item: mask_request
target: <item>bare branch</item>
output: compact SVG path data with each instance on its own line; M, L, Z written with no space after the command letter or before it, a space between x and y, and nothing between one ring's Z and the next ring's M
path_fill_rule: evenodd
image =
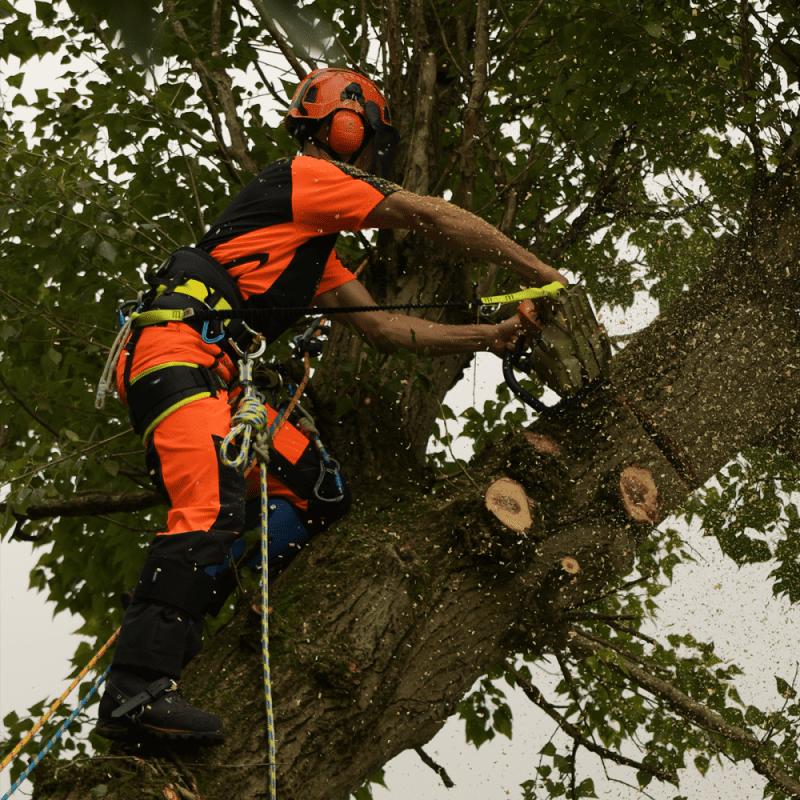
M153 491L143 491L131 493L113 493L103 494L97 493L73 497L69 499L57 498L44 500L37 504L28 506L24 514L15 514L11 503L12 514L19 520L32 520L59 517L100 516L111 513L140 511L166 502L163 496ZM9 503L0 503L0 513L5 513L9 507Z
M429 144L431 128L435 114L436 55L429 43L429 36L424 13L423 0L411 0L410 15L415 47L420 59L418 78L415 94L417 101L414 113L413 130L409 144L404 183L404 188L417 194L427 195L429 188Z
M360 71L366 75L367 62L367 58L369 47L369 38L368 33L369 27L368 23L367 4L366 0L360 0L361 28L362 28L359 58Z
M460 150L460 168L461 180L454 199L455 204L469 210L472 208L474 188L476 177L476 163L475 152L477 145L477 134L481 108L484 101L488 83L488 56L489 34L488 18L489 0L478 0L476 15L474 58L472 69L472 85L463 118L462 143Z
M254 0L254 5L266 29L272 37L284 57L291 66L299 80L303 80L308 74L310 70L304 68L296 56L294 52L269 15L261 2Z
M213 57L221 56L221 0L212 0L212 9L210 33L211 43L211 51Z
M433 760L424 750L422 747L416 747L415 751L426 766L430 767L440 777L446 788L453 788L455 785L444 768Z

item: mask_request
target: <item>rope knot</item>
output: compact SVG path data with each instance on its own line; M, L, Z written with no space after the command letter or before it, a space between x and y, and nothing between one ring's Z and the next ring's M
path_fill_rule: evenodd
M257 453L262 456L267 449L268 414L265 405L252 393L252 389L248 385L245 395L241 400L231 422L231 428L230 432L223 441L221 452L221 459L224 464L243 471L247 469L250 461L251 442L254 434L258 444ZM229 455L231 448L236 449L235 441L237 437L241 437L238 452L234 457Z

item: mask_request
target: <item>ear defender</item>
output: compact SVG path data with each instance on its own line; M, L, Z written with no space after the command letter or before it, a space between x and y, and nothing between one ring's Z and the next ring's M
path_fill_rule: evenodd
M329 146L338 154L342 156L349 156L356 152L363 143L365 130L363 121L357 113L349 110L340 110L335 113L332 119L328 139Z

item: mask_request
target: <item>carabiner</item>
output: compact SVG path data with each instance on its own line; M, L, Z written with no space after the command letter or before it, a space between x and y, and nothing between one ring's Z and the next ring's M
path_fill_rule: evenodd
M488 305L481 304L479 308L479 314L484 317L491 317L495 315L499 311L502 306L502 303L496 303L494 304Z

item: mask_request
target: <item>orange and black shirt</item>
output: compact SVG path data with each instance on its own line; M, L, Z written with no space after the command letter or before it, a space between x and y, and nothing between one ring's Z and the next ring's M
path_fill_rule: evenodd
M339 162L331 162L307 156L298 156L272 162L240 192L197 245L221 263L236 280L247 308L274 309L308 307L318 295L337 288L355 278L334 253L334 245L339 232L361 230L365 219L380 201L401 188L397 185ZM301 315L277 314L261 318L254 326L271 342Z

